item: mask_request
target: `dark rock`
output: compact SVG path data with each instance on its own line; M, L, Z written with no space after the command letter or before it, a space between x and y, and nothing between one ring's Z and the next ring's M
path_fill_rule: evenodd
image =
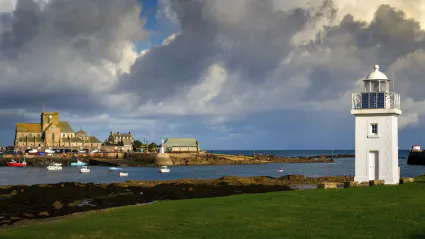
M32 218L34 217L34 215L30 213L23 213L23 217Z

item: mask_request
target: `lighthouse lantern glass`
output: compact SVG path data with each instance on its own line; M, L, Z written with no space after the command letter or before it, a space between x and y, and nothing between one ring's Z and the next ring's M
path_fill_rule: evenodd
M384 80L380 81L376 80L372 80L368 81L365 81L365 92L373 93L382 92L388 92L389 90L389 85L388 80Z

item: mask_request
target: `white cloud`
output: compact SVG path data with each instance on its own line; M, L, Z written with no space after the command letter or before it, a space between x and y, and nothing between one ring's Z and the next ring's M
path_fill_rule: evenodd
M176 36L178 36L179 33L174 33L172 34L163 40L161 45L164 46L168 45L169 44L173 41L175 40Z
M15 9L16 4L17 0L0 0L0 13L11 12Z

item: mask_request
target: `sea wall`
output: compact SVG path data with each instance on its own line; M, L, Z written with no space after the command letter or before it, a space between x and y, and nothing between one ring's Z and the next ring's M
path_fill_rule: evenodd
M126 153L123 158L119 158L97 157L90 157L90 165L118 166L169 166L174 165L168 154L164 153Z
M414 165L425 165L425 152L423 151L409 151L408 157L407 164Z
M173 163L168 153L128 153L125 155L125 159L127 160L143 162L147 163L151 163L162 166L168 166L173 165Z

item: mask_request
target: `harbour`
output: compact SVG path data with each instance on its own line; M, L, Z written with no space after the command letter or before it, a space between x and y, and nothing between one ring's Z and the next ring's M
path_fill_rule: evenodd
M237 176L242 177L263 176L278 177L286 175L301 175L312 177L354 175L354 158L335 158L333 163L275 163L248 165L219 165L197 166L169 166L171 172L167 174L162 174L158 173L159 167L122 167L128 173L128 177L119 177L118 172L109 172L108 166L88 166L91 170L90 173L78 174L78 167L65 167L60 171L49 171L44 167L24 167L20 168L10 167L0 167L0 185L20 185L45 184L67 182L92 183L105 183L124 182L130 180L139 180L143 181L160 180L173 180L185 178L202 179L208 179L219 178L225 176ZM409 152L406 150L400 150L400 155L399 162L401 177L414 177L425 173L425 165L408 165L406 157ZM315 155L317 152L306 151L305 155L311 154ZM298 151L293 154L299 154L302 152ZM278 173L279 168L284 170ZM281 151L282 154L286 151Z

